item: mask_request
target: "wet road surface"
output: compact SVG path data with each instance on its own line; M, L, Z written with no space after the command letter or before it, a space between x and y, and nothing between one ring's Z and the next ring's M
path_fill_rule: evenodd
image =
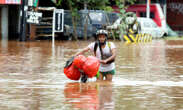
M116 73L112 82L113 83L103 82L95 82L95 78L89 79L88 83L84 84L77 81L72 81L67 78L66 77L63 72L63 68L66 60L76 53L80 49L88 45L91 41L56 41L53 47L51 41L20 42L16 41L1 41L0 44L0 110L183 110L183 56L183 41L173 41L155 40L150 43L143 43L127 45L118 41L114 41L117 48ZM86 55L92 54L90 51Z

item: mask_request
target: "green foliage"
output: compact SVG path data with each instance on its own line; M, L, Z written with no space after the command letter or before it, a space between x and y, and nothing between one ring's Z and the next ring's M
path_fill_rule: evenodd
M113 11L112 7L108 6L106 6L106 8L105 6L103 10L105 10L107 12L112 12Z
M113 11L113 10L110 5L110 0L57 0L57 6L61 6L63 2L65 6L66 4L68 8L69 6L69 10L71 10L73 18L73 25L74 23L76 27L76 23L78 16L79 18L78 14L78 10L84 9L84 4L86 5L88 10L104 10L109 12ZM134 4L134 2L137 0L115 0L117 6L119 7L121 15L120 16L122 19L124 21L126 17L126 13L125 9L127 8L127 5ZM125 23L122 23L120 27L119 31L124 34L126 30L126 26L127 27Z
M115 35L118 35L114 37L124 36L122 35L127 34L127 33L128 23L127 25L125 21L126 17L130 16L134 17L133 13L129 12L126 12L126 10L128 6L128 5L125 5L127 2L130 6L132 3L133 5L136 0L116 0L116 4L119 8L120 15L121 21L120 26L119 24L119 29L115 31L114 30Z
M107 11L110 5L110 1L109 3L110 0L58 0L56 5L59 6L63 5L61 4L68 5L68 7L72 6L73 8L77 8L78 10L83 9L84 9L84 4L87 4L87 8L90 9L94 9L95 10L100 9L104 10L102 9L106 9L107 6Z
M62 2L62 0L58 0L58 3L57 1L56 6L60 6Z
M84 9L84 5L88 7L86 8L90 10L95 10L100 9L104 10L104 9L108 11L110 11L113 9L110 7L106 5L109 4L109 0L58 0L57 5L58 6L62 5L60 4L63 3L69 7L70 12L71 10L72 16L72 23L74 27L74 33L75 31L74 35L76 40L77 37L76 32L76 28L77 22L76 22L79 17L78 12L78 10Z

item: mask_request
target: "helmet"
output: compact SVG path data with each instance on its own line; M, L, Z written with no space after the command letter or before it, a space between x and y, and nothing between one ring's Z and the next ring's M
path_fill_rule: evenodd
M97 36L101 34L104 34L107 38L108 34L107 30L100 29L102 30L98 30L96 33L96 37Z

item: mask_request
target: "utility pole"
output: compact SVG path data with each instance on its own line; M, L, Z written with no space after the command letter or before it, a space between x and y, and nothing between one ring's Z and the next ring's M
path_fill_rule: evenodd
M164 27L166 30L167 26L167 0L163 0L163 10L165 22L165 25Z
M147 0L147 4L146 13L146 17L149 18L150 18L150 8L151 0Z
M167 13L167 0L163 0L163 7L165 19L166 22L167 20L167 15L166 17Z
M26 12L27 8L26 10L25 5L27 0L22 0L21 13L21 18L20 31L20 36L19 40L22 41L26 41Z

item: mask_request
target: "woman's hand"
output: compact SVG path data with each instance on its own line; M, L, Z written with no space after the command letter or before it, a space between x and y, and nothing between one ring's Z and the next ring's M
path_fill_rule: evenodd
M105 64L107 63L107 60L100 60L99 59L100 63Z

